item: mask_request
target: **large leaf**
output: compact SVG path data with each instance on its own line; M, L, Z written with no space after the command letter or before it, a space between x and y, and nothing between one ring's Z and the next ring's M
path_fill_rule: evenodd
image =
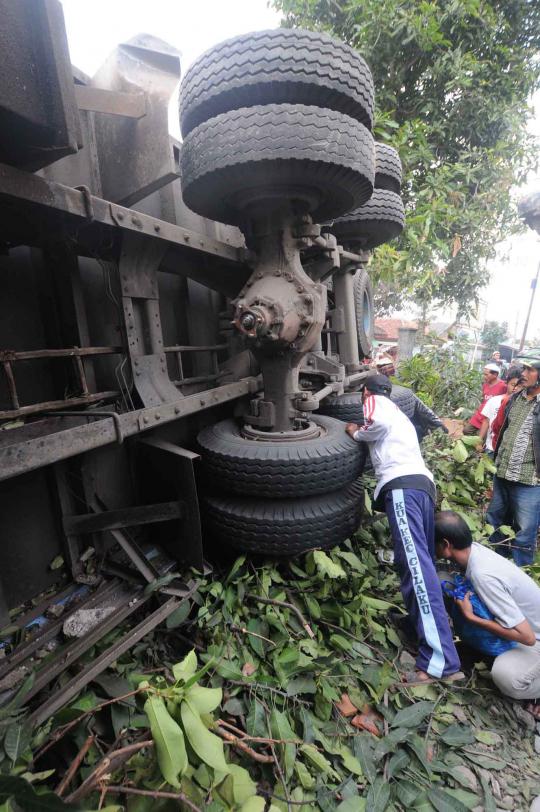
M266 805L265 799L259 796L254 796L245 801L241 807L239 812L264 812Z
M183 732L179 725L170 715L162 698L157 696L149 696L145 703L144 708L149 720L153 739L155 743L158 763L162 774L166 781L176 788L180 788L179 776L184 773L188 766L188 762Z
M468 458L468 452L466 447L461 440L457 440L452 451L452 454L457 463L464 463Z
M13 698L8 703L3 705L0 709L0 721L10 716L15 709L22 705L25 697L28 692L32 687L35 679L36 672L35 670L30 672L21 684Z
M480 773L480 779L484 796L484 808L485 812L496 812L497 806L491 790L490 782L484 773Z
M270 726L272 737L276 739L294 741L297 737L285 713L274 708L270 715ZM296 744L287 743L278 745L278 750L282 760L286 779L290 779L293 773L296 756Z
M468 808L457 799L451 796L443 790L437 787L433 787L427 791L427 796L430 801L438 812L468 812Z
M440 736L444 743L450 746L459 747L474 742L474 735L471 727L462 725L456 723L449 726Z
M214 769L225 773L229 773L229 765L225 762L223 744L222 740L208 730L203 723L199 714L194 706L187 699L181 703L180 710L183 727L189 743L195 752L203 762Z
M319 771L323 773L339 780L340 777L333 768L329 761L324 756L324 755L311 744L303 744L300 749L306 757L310 763L314 765Z
M339 748L338 754L342 760L345 767L348 772L358 776L363 776L363 771L360 763L356 757L352 753L349 748L344 745Z
M32 732L28 725L19 723L15 723L10 726L7 731L4 740L4 748L7 755L14 764L19 758L29 747L32 739Z
M409 809L421 793L422 788L418 785L414 784L412 781L403 779L399 781L395 786L395 792L394 796L405 809Z
M257 787L256 783L252 780L248 771L239 765L230 763L229 768L233 783L233 794L235 803L239 804L243 804L251 797L256 795Z
M246 728L247 732L250 736L261 737L267 736L266 717L265 711L263 705L256 699L252 699L247 717L246 718Z
M184 683L196 673L197 669L197 659L194 649L188 653L188 655L179 663L173 665L172 669L175 680L183 680Z
M339 804L336 809L336 812L366 812L366 799L359 796L354 796L346 799Z
M431 714L435 706L435 702L423 701L419 701L412 705L405 708L398 712L392 721L391 726L395 728L398 727L417 728L426 717Z
M303 739L304 743L312 743L315 739L315 731L317 723L314 716L305 706L301 706L299 714L302 725L303 733Z
M353 745L354 749L354 753L361 766L363 773L371 783L375 780L377 770L374 761L373 754L375 743L373 737L366 732L355 737Z
M366 812L387 812L388 804L390 797L390 785L383 777L378 776L370 787L367 797L366 806Z
M299 676L289 681L286 686L286 691L289 696L295 696L299 694L314 694L316 691L316 685L314 679L309 676Z
M375 609L385 612L392 607L394 607L397 605L392 603L385 600L375 598L371 596L363 595L361 599L364 606Z
M183 600L180 604L166 619L166 629L175 629L184 623L190 614L191 604L189 600Z
M206 688L198 685L194 685L186 691L185 696L200 714L211 712L221 704L223 692L221 688Z
M409 765L410 757L406 751L402 749L400 749L391 757L388 763L388 778L390 779L397 775Z
M313 559L319 573L331 579L345 578L346 574L342 567L338 564L332 561L332 560L327 554L322 551L315 551L312 553Z
M313 789L316 783L315 779L301 760L297 759L295 763L294 768L300 782L303 788L308 790Z

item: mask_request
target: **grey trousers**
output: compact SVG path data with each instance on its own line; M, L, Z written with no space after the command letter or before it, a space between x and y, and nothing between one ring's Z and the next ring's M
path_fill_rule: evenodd
M518 643L516 647L496 657L493 664L491 674L494 683L502 693L515 699L540 699L540 640L533 646L526 646Z

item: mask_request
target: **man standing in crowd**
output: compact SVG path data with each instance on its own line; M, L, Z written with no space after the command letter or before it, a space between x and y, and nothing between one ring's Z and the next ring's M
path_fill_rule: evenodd
M483 421L479 433L479 450L485 449L489 456L493 456L496 436L493 429L493 425L496 418L502 405L507 403L510 397L519 385L521 370L515 367L508 370L506 382L506 395L497 395L488 399L481 411Z
M497 470L494 478L492 499L485 520L495 528L490 541L498 545L503 554L508 553L508 547L501 544L505 537L499 529L503 525L511 524L517 532L512 542L513 560L519 567L533 563L540 515L540 360L522 360L523 370L520 377L524 388L512 396L506 406L504 420L495 450Z
M467 435L473 435L478 434L483 422L482 411L486 403L491 397L505 394L506 390L506 386L504 382L499 379L499 368L496 363L490 362L484 367L483 374L482 401L466 427L464 429L463 433Z
M492 354L491 361L497 365L499 369L499 376L501 380L507 380L506 373L509 367L508 363L501 357L501 353L498 351L494 351Z
M395 368L395 364L393 360L390 356L385 355L378 357L375 363L376 371L381 374L390 377L394 376L396 372Z
M403 598L419 639L419 650L416 662L417 672L404 678L409 682L428 682L434 679L455 679L461 677L459 659L453 640L439 580L434 566L434 512L435 488L432 475L423 461L413 425L390 399L392 384L385 376L374 374L365 379L363 393L364 425L347 424L346 430L357 442L367 442L377 481L374 494L376 508L386 511L394 544L395 560L400 578Z
M506 560L484 545L473 542L470 529L462 517L452 511L443 511L435 514L435 537L437 557L452 561L458 565L473 586L476 593L494 617L492 621L475 616L469 596L457 601L466 620L502 638L516 642L517 646L499 655L494 660L491 673L493 680L501 692L515 699L534 700L540 696L540 589L533 580L511 561ZM540 718L540 707L533 700L527 708L536 718Z
M438 429L448 434L447 429L437 415L428 407L408 388L397 384L392 384L391 399L408 418L412 423L416 431L419 442L431 431ZM381 356L376 363L377 371L388 377L395 375L395 370L392 359L386 356Z

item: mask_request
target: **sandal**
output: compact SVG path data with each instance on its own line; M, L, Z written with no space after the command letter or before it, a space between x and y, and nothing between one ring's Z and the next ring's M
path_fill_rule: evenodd
M440 677L430 677L418 678L419 671L411 671L403 674L400 684L406 686L418 686L442 683L451 683L463 681L466 677L463 672L459 671L449 675Z

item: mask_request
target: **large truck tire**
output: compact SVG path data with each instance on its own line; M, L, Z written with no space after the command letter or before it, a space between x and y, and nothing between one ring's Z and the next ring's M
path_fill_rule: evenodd
M337 237L338 241L357 246L363 249L372 249L395 238L402 232L405 222L405 216L403 204L400 196L394 192L383 189L375 189L371 198L367 203L345 215L335 219L329 230Z
M331 395L325 398L321 403L317 415L321 414L347 423L349 422L356 423L360 425L364 422L362 395L360 392L352 392L339 395ZM363 448L363 445L359 447Z
M233 225L241 224L243 210L250 210L268 200L275 204L276 199L297 200L318 221L335 217L368 201L372 194L375 171L375 153L372 135L364 125L342 113L303 105L275 104L241 109L224 113L198 126L185 139L181 154L182 193L187 206L202 216Z
M257 105L286 103L312 105L345 113L371 129L373 120L374 90L372 75L364 59L353 48L323 33L300 30L277 29L246 34L222 42L199 57L188 70L181 84L179 101L181 130L184 138L197 126L215 116L231 110Z
M375 145L376 153L376 165L375 188L384 189L400 194L402 178L402 164L398 152L391 146L377 142Z
M235 420L227 419L207 427L198 434L198 441L202 454L202 469L210 486L234 494L245 494L274 499L311 496L341 489L357 478L362 473L363 461L357 443L347 435L341 422L330 417L314 414L311 420L323 429L321 436L303 440L280 441L247 439L242 435L241 428Z
M277 556L293 556L315 548L329 548L346 540L358 529L362 515L364 499L362 485L356 481L345 489L324 495L282 500L277 499L265 500L243 497L218 496L204 497L202 504L202 513L205 532L218 542L242 551Z
M370 357L372 352L374 335L374 312L373 291L371 281L368 273L363 267L356 272L354 279L353 289L359 353L361 357Z

